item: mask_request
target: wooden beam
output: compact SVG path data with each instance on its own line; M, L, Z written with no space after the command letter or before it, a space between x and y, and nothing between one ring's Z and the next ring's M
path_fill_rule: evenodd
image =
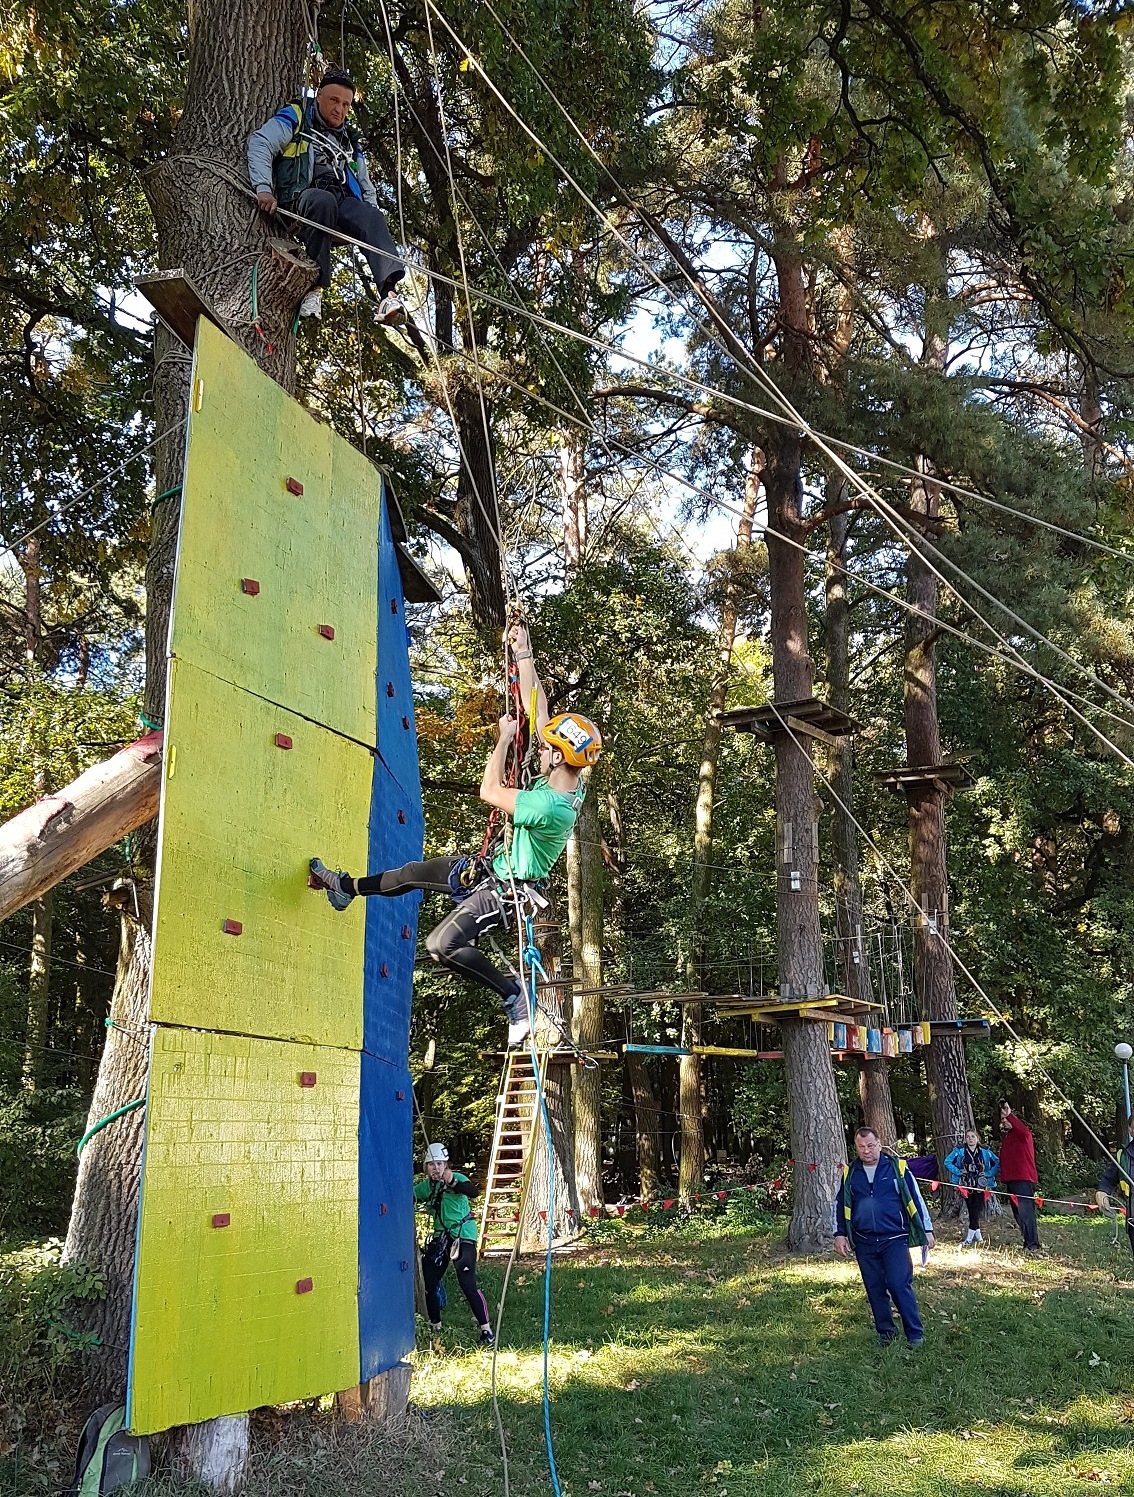
M0 921L37 898L132 831L152 820L159 810L163 733L154 731L117 752L113 757L92 767L63 789L45 797L0 825Z
M838 739L815 725L807 723L793 716L788 716L785 720L789 729L796 733L810 737L821 742L827 746L836 748L840 745Z

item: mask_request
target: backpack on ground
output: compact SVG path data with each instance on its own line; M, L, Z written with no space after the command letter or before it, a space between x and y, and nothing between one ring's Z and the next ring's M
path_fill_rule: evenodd
M125 1410L121 1404L108 1404L97 1409L87 1420L80 1440L73 1481L65 1497L107 1497L148 1476L151 1466L147 1437L130 1435L124 1430Z

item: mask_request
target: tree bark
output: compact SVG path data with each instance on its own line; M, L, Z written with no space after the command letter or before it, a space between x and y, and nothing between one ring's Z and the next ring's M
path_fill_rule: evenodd
M603 976L602 956L603 934L603 879L596 799L589 793L582 806L567 851L569 918L575 983L588 989L601 987ZM586 1215L604 1203L602 1172L602 1073L598 1066L577 1069L574 1078L575 1173L580 1208ZM573 997L573 1039L585 1052L602 1048L606 1004L600 992L587 992Z
M0 920L40 897L66 877L156 815L160 796L162 734L152 733L121 750L114 757L84 772L78 779L54 794L46 796L0 826Z
M42 1081L44 1056L49 1032L49 998L54 900L52 891L48 890L32 902L32 938L29 968L25 1051L22 1078L25 1089L34 1091Z
M501 574L500 518L497 497L490 403L485 397L483 411L477 389L461 381L453 399L461 454L457 490L457 524L469 547L464 557L473 622L485 636L497 636L504 627L506 605Z
M832 836L835 858L835 904L842 987L847 997L864 1002L874 1002L873 983L863 936L863 906L859 867L858 834L854 822L853 744L849 738L841 738L828 748L828 777L835 798L832 810ZM845 570L848 558L850 513L833 514L829 527L826 609L827 676L830 705L848 714L850 709L850 613ZM895 1146L897 1134L890 1090L887 1058L879 1056L860 1060L859 1093L864 1125L872 1128L887 1148ZM847 483L841 480L828 495L828 505L842 501Z
M254 207L245 179L244 152L246 136L283 103L295 97L308 44L308 19L319 10L315 0L197 0L189 9L189 65L185 105L169 155L147 174L144 185L155 223L160 268L183 268L221 315L234 336L286 390L294 387L295 346L291 331L299 301L316 276L300 251L271 241L272 226ZM139 1109L96 1136L82 1156L65 1255L68 1260L97 1266L107 1277L107 1297L94 1314L102 1344L87 1382L95 1401L122 1396L130 1322L130 1302L143 1126ZM154 467L158 495L146 572L147 595L145 712L153 724L164 720L167 650L189 387L189 353L159 325L155 335L154 407L158 431L171 434L156 450ZM122 1028L109 1030L92 1104L92 1121L144 1092L147 1052L143 1043L150 957L151 888L140 882L136 891L145 926L127 919L112 1014ZM229 1452L212 1484L235 1491L242 1480L245 1445L225 1441L221 1429L189 1438L192 1451L223 1445ZM138 859L152 867L157 830L152 824L138 840ZM252 325L250 256L257 259L260 332Z
M734 565L725 583L717 641L717 661L706 710L695 809L694 852L689 901L686 977L691 990L703 991L705 942L701 924L712 881L713 825L716 779L722 733L717 714L726 706L736 633L741 588ZM705 1164L703 1060L699 1054L679 1056L678 1106L680 1123L679 1193L687 1201L703 1182ZM763 472L763 453L753 452L745 486L745 499L731 561L738 562L751 549L753 520ZM700 1039L701 1005L684 1005L682 1048L694 1046Z
M777 896L777 957L781 998L786 1001L821 995L825 988L819 911L815 794L810 740L782 731L776 734ZM845 1156L844 1136L825 1025L800 1018L783 1018L781 1025L793 1160L792 1210L787 1245L797 1251L817 1251L831 1242L830 1209L836 1174ZM813 695L813 665L809 654L802 514L802 438L790 428L772 427L766 439L765 487L770 528L788 539L768 535L774 694L777 703L805 699ZM807 378L807 299L801 259L794 243L781 237L774 252L786 368L797 383Z
M581 1223L578 1195L575 1184L571 1086L568 1066L554 1062L544 1064L543 1073L547 1121L538 1109L531 1138L532 1157L526 1201L520 1227L520 1251L533 1253L547 1248L549 1224L553 1243L569 1242L579 1235ZM560 1036L556 1026L563 1023L562 1004L558 994L563 990L546 986L537 994L542 1012L537 1013L534 1026L537 1049L554 1048ZM542 963L551 979L559 975L559 940L553 908L547 912L549 930L542 951ZM554 1181L554 1212L549 1210L553 1177ZM552 1144L550 1156L546 1142L549 1124Z
M945 813L947 789L941 782L927 779L905 785L909 819L911 891L915 901L913 943L915 985L923 1013L931 1021L958 1017L954 971L948 946L949 924ZM907 561L907 600L916 610L906 616L903 697L907 764L912 767L937 765L942 761L937 696L936 649L937 578L913 549ZM926 1056L935 1150L939 1160L960 1143L973 1120L963 1039L957 1034L934 1033ZM941 282L929 288L924 363L943 371L947 353L947 297L943 266ZM938 516L940 491L928 477L911 485L910 509L928 522Z
M639 1186L642 1199L649 1199L659 1193L663 1184L663 1175L658 1138L660 1107L644 1055L633 1052L625 1052L624 1060L631 1087L635 1114Z

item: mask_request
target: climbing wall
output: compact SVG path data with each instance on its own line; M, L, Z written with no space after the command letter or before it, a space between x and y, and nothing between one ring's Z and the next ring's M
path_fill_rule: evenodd
M215 327L198 322L172 627L150 1014L152 1040L127 1402L129 1427L140 1433L348 1388L394 1364L413 1343L412 1094L406 1066L418 896L357 902L341 914L306 883L310 856L356 872L421 856L422 817L401 575L381 478L359 453L309 416Z

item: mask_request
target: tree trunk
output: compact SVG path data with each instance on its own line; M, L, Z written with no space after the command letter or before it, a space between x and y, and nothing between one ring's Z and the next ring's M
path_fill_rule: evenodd
M636 1124L637 1155L640 1193L643 1199L650 1199L661 1191L663 1178L658 1137L660 1114L660 1105L653 1087L645 1056L635 1052L628 1052L623 1055L632 1091Z
M872 978L863 936L863 907L859 868L858 835L854 824L853 745L849 738L841 738L828 749L828 775L834 796L832 827L835 862L835 902L842 988L848 998L866 1002L874 1001ZM849 513L835 514L830 520L826 585L826 632L829 705L850 713L850 614L845 569L848 559ZM890 1090L887 1058L880 1056L861 1059L858 1088L865 1126L871 1127L886 1147L893 1148L897 1135ZM844 501L847 482L841 480L828 495L828 504Z
M700 927L712 880L713 824L716 779L722 732L717 714L726 706L742 587L735 566L726 578L717 642L717 662L705 715L702 753L695 806L694 853L689 902L686 978L691 990L702 991L704 986L705 937ZM703 1058L697 1054L679 1057L679 1098L680 1141L679 1193L687 1201L703 1182L705 1164ZM732 557L733 564L745 556L751 547L753 519L761 484L763 453L753 452L745 486L745 498ZM700 1042L701 1005L685 1005L683 1012L682 1046L687 1049Z
M456 390L454 401L461 454L457 490L457 525L470 547L464 558L473 623L486 636L498 636L504 626L506 605L501 574L500 520L496 486L490 407L485 397L483 411L477 388L462 382Z
M243 189L245 137L284 102L295 98L308 45L308 20L319 8L306 0L196 0L189 10L188 77L185 105L169 155L147 174L144 185L156 227L159 267L184 269L224 319L233 335L286 390L294 386L295 344L290 332L300 298L315 280L312 266L295 246L271 242L269 224ZM143 1127L139 1109L97 1135L83 1152L65 1255L69 1261L97 1266L107 1275L107 1297L95 1313L102 1345L87 1384L96 1401L122 1396L130 1320L130 1303ZM154 724L164 719L167 647L182 473L190 362L187 350L159 325L155 335L154 407L158 431L171 433L155 452L155 482L162 501L156 506L147 569L145 713ZM112 1012L121 1029L109 1030L91 1110L92 1121L144 1092L147 1053L143 1042L150 956L151 889L139 884L137 895L146 926L139 928L128 919ZM236 1490L243 1476L241 1442L231 1442L223 1470L210 1464L209 1482L223 1490ZM251 306L251 258L257 265L261 334L253 325ZM139 858L152 865L156 827L138 839ZM189 1442L197 1450L224 1442L219 1431Z
M603 879L596 799L592 793L583 802L567 852L569 915L575 983L588 990L602 985L603 903ZM602 1071L597 1067L576 1069L574 1080L575 1174L581 1210L588 1216L592 1207L602 1207L604 1199L602 1175ZM585 1052L602 1048L605 1008L602 993L590 992L573 997L573 1039Z
M905 785L909 819L911 888L915 903L913 939L914 977L922 1012L930 1021L955 1019L958 1014L953 966L947 943L949 933L945 814L947 790L943 782L926 779ZM907 561L907 599L916 611L907 614L905 627L904 710L907 764L911 767L938 765L941 759L936 670L937 579L926 563L912 550ZM959 1034L934 1034L926 1056L935 1150L939 1161L962 1141L973 1120L964 1046ZM947 325L935 325L948 314L944 278L928 300L924 364L943 371L947 353ZM933 520L939 512L939 489L928 478L911 485L910 506L914 512Z
M547 1110L547 1121L538 1109L531 1140L532 1158L526 1202L520 1226L520 1250L527 1253L547 1249L551 1182L554 1170L554 1214L550 1222L553 1242L570 1241L580 1232L580 1208L575 1182L570 1067L553 1062L544 1065L544 1092ZM556 1025L564 1022L559 988L545 987L537 994L542 1012L537 1013L534 1026L537 1048L553 1048L559 1037ZM542 949L542 962L550 978L560 976L559 940L553 908L546 912L550 928ZM549 1159L546 1125L550 1125L552 1148Z
M26 1090L35 1090L42 1081L44 1056L49 1032L49 998L54 896L49 890L32 902L32 940L28 979L27 1027L22 1078Z
M74 1315L100 1342L84 1368L85 1387L90 1400L121 1400L125 1392L126 1354L129 1344L134 1240L137 1214L144 1109L137 1109L124 1115L92 1138L81 1154L72 1214L63 1256L65 1262L80 1263L105 1275L106 1298L77 1308ZM118 972L106 1042L88 1118L88 1127L145 1093L149 1053L144 1024L151 942L150 927L152 912L149 889L139 889L140 921L135 918L132 891L124 890Z
M112 758L88 770L69 785L41 799L0 826L0 921L35 899L157 814L160 795L162 735L154 732L123 749Z
M780 731L775 737L777 841L777 957L781 998L786 1001L821 995L825 988L818 897L816 807L810 739ZM786 1242L795 1251L817 1251L831 1242L830 1210L837 1171L844 1160L845 1144L826 1026L801 1018L783 1018L781 1026L793 1160L792 1213ZM768 535L774 694L777 703L806 699L813 695L813 666L809 655L804 554L806 535L802 523L802 438L790 428L773 427L766 440L765 487L770 528L789 539ZM798 380L806 375L807 302L802 265L795 246L781 239L775 253L786 367Z

